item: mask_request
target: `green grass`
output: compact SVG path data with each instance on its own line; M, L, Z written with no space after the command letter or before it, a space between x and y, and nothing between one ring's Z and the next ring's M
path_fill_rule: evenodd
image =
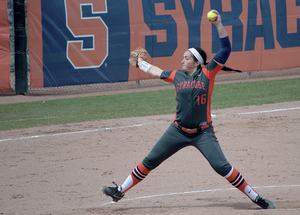
M67 123L106 119L166 114L175 113L175 97L174 90L161 90L159 91L154 91L124 94L73 98L34 102L9 104L0 105L0 130L14 129L56 124L63 124ZM296 79L291 79L271 81L266 81L216 85L214 91L212 98L212 109L217 109L241 106L256 105L300 100L300 78Z
M295 79L290 79L270 81L249 82L243 83L228 84L216 85L212 98L212 109L217 109L233 107L254 105L258 105L275 103L292 101L296 101L300 100L300 78Z

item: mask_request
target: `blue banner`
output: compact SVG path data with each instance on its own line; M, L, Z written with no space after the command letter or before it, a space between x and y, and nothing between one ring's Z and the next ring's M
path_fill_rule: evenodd
M183 54L189 47L200 47L206 51L209 61L220 48L220 43L215 26L207 20L206 14L213 8L219 11L224 26L228 33L232 46L232 52L225 66L238 69L244 72L252 71L273 70L300 67L299 55L300 51L300 0L266 0L262 1L238 0L111 0L54 0L50 1L28 0L28 31L31 74L30 87L50 87L99 83L121 82L148 79L152 77L129 64L130 51L140 46L145 48L148 52L148 62L166 70L180 69Z
M43 53L43 59L44 87L50 87L68 85L90 84L97 83L120 82L128 80L128 59L130 52L130 34L128 8L127 1L120 1L116 0L102 1L97 0L84 2L84 1L53 0L51 1L41 1L42 5ZM81 50L75 50L77 56L72 57L69 52L68 48L68 44L72 44L77 43ZM100 55L102 52L104 57L90 61L92 56ZM86 26L92 23L90 31ZM77 20L69 18L77 16ZM107 33L102 34L105 28ZM84 62L84 57L89 58ZM85 52L91 52L85 56ZM100 5L98 9L96 4Z

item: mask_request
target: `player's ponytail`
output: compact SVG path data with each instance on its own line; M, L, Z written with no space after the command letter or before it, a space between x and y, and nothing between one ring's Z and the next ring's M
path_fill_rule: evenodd
M208 64L207 59L207 55L205 51L199 47L194 47L201 56L204 62L203 65L204 66ZM223 66L222 70L224 71L235 72L243 72L240 70L233 69L229 67ZM198 61L196 57L194 55L194 60L197 61ZM200 65L199 65L198 69L202 66Z
M225 71L230 71L237 72L241 73L243 71L239 70L233 69L229 67L223 66L222 70Z

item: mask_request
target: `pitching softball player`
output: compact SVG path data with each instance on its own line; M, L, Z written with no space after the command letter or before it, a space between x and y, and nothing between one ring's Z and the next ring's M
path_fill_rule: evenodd
M227 33L222 24L220 15L217 11L213 11L217 14L217 20L213 21L218 31L221 43L221 48L210 63L206 63L207 57L204 51L200 48L190 48L184 53L182 63L182 69L165 71L155 66L148 63L138 56L137 64L141 70L168 82L172 82L175 87L177 105L175 119L150 152L138 166L134 169L121 186L114 183L116 187L101 186L103 193L111 197L116 202L120 200L128 190L140 182L154 169L179 150L187 146L194 146L203 154L214 170L242 192L254 202L262 208L267 209L272 209L276 207L271 201L261 196L250 186L239 172L228 162L223 153L216 138L213 128L211 118L211 96L213 91L215 76L222 69L230 54L231 50L231 45Z

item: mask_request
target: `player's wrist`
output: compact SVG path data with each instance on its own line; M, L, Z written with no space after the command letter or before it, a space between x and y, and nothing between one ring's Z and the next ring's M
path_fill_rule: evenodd
M139 64L139 68L143 71L147 73L149 73L150 70L153 65L150 64L145 61L141 61L141 63L139 60L138 66Z
M216 25L219 36L219 38L223 38L228 36L228 34L223 25L222 24L221 22L219 25Z

